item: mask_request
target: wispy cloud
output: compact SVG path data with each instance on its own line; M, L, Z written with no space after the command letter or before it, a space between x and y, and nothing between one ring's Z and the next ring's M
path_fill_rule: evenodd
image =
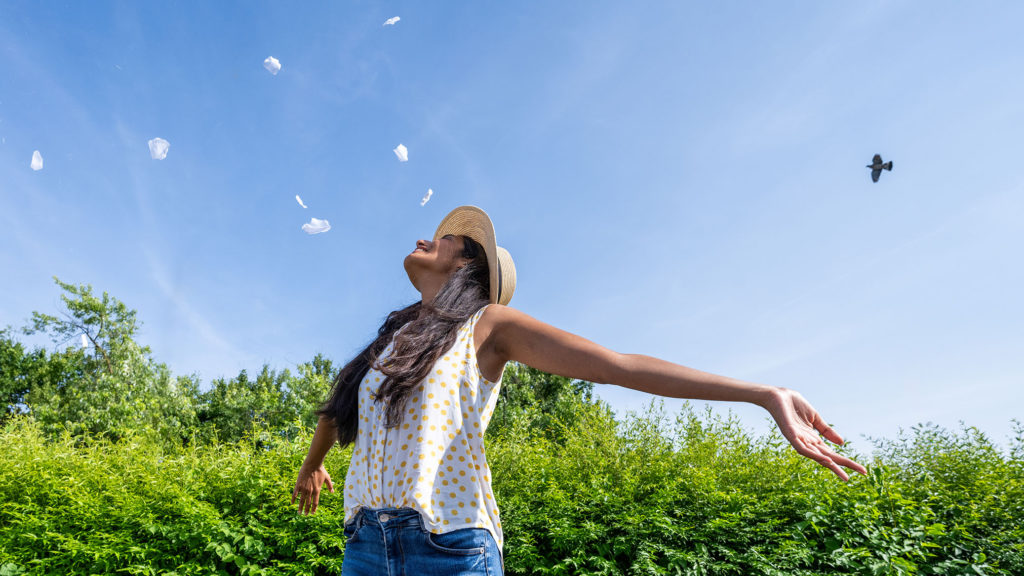
M150 277L163 295L173 305L195 334L203 348L216 351L234 357L241 357L246 356L232 344L207 320L205 316L197 311L184 296L181 291L172 281L161 261L153 251L147 248L144 252L149 271Z
M858 332L855 326L837 326L798 340L787 340L774 347L760 350L756 353L748 355L735 362L729 372L732 376L742 379L754 381L763 380L770 373L798 363L806 362L817 356L835 348L854 337Z

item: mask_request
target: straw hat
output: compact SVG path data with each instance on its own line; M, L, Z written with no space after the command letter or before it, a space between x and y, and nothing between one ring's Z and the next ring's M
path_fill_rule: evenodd
M487 214L480 208L473 206L461 206L451 211L440 223L434 235L435 242L447 234L467 236L483 246L488 262L490 278L490 302L505 305L512 299L516 284L516 270L510 253L505 249L497 245L493 224Z

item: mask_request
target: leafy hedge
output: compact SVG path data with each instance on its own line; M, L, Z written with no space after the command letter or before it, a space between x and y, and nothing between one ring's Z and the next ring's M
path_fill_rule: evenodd
M845 574L1024 574L1024 463L1020 436L1006 456L972 428L956 434L925 425L894 441L880 442L868 478L856 476L845 485L824 469L798 456L778 434L753 439L732 419L684 411L672 420L654 411L614 428L599 420L583 423L562 447L536 439L523 443L508 442L489 450L508 539L510 573L573 574L754 574L777 575Z
M617 422L600 404L577 409L572 424L553 421L554 434L516 425L515 417L487 442L506 539L506 567L508 574L759 574L774 575L865 574L1024 575L1024 440L1019 436L1005 453L972 428L952 432L924 425L894 440L876 442L871 474L845 483L798 456L777 434L753 438L734 419L686 410L670 418L657 409ZM325 495L315 516L299 517L288 501L295 475L308 447L309 434L292 437L257 429L245 441L178 446L142 433L112 441L76 437L48 438L31 418L15 417L0 428L0 574L340 574L344 544L341 494ZM335 449L325 464L340 485L347 467L349 451Z
M87 442L70 436L47 442L38 424L19 418L4 427L0 435L0 574L305 574L340 573L344 539L341 526L343 512L340 498L328 496L316 516L300 517L288 502L295 475L307 449L309 436L290 441L264 432L262 440L174 449L158 439L135 436L113 442L106 440ZM341 474L347 466L347 451L333 451L325 465Z

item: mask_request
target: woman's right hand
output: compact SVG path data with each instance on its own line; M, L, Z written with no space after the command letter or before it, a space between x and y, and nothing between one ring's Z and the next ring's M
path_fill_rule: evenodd
M325 482L331 494L335 491L330 476L322 464L317 469L308 469L305 465L300 469L291 502L294 506L297 498L299 502L298 513L306 515L314 513L318 506L320 492Z

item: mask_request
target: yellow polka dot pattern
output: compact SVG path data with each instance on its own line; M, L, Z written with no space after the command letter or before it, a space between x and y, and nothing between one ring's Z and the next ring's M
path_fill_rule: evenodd
M503 535L498 510L491 486L491 475L484 451L484 434L498 399L501 378L492 383L483 377L478 366L472 330L487 307L483 307L460 328L455 345L439 358L424 381L413 391L407 402L403 419L396 428L386 429L383 406L373 402L373 395L385 377L371 367L359 387L359 428L345 484L345 523L352 519L360 507L409 507L419 511L429 531L439 534L467 527L485 528L493 534L500 549L503 545ZM390 353L393 343L382 352L382 359Z

